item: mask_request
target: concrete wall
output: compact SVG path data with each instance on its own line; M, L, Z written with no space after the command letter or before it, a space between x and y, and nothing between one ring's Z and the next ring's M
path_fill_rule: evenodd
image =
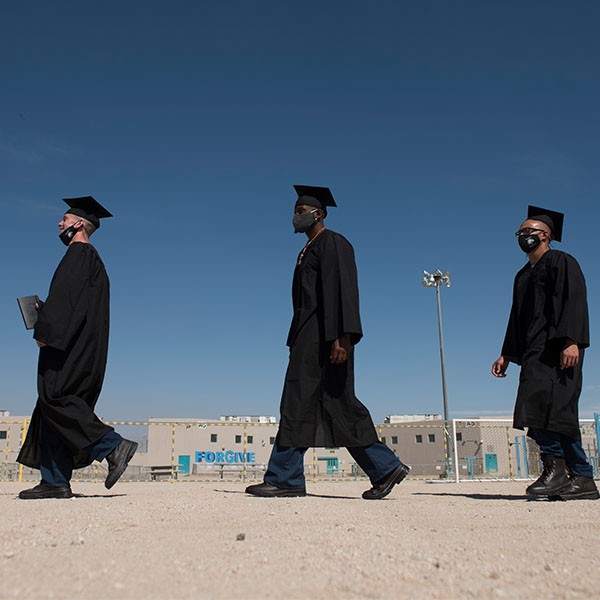
M213 420L179 419L175 422L165 419L151 419L148 428L148 453L137 453L134 464L149 467L171 466L172 457L177 466L180 462L180 457L189 457L189 476L241 472L262 473L266 469L278 428L278 424L234 423ZM354 463L346 449L330 449L318 448L307 452L305 456L305 472L309 477L315 472L321 476L347 476L353 473ZM337 469L332 468L330 459L337 459Z
M160 472L160 476L169 477L177 470L179 477L198 478L243 475L261 478L267 465L278 428L278 424L242 423L190 418L186 419L152 419L144 423L118 423L116 429L127 437L141 441L140 449L129 465L141 476L153 470ZM539 448L525 436L525 432L513 429L509 420L474 419L456 421L458 467L460 478L538 476L540 468ZM411 477L441 478L446 475L446 455L442 419L417 422L376 425L379 436L401 460L412 467ZM321 479L352 476L362 474L345 448L317 448L307 450L304 462L307 479L314 475ZM0 417L0 478L11 479L18 467L15 463L22 439L24 424L30 417ZM598 457L595 427L592 423L583 423L582 428L582 444L590 456ZM524 449L528 457L525 462Z

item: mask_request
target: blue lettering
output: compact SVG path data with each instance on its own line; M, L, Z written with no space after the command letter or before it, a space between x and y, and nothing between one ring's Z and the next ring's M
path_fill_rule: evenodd
M225 451L219 451L215 452L211 451L195 451L195 463L211 463L222 464L226 463L230 464L234 463L238 464L242 463L256 463L256 452L250 452L245 453L241 452L236 452L232 450Z

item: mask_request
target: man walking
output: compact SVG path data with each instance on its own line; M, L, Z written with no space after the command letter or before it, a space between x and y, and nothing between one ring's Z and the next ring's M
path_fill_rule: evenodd
M287 343L291 351L281 403L280 425L263 483L246 487L246 493L267 497L306 496L303 458L308 447L346 447L354 459L370 478L373 487L362 494L364 499L381 499L388 495L394 486L405 478L409 470L378 437L368 410L354 395L354 347L362 337L359 307L357 276L353 248L343 236L326 228L323 222L327 214L327 207L337 206L328 187L294 186L298 194L293 221L295 232L305 233L308 240L298 257L293 280L293 317Z
M528 435L539 445L543 467L542 475L525 491L531 498L554 497L565 500L596 499L600 497L593 478L593 472L582 446L578 412L578 402L582 384L582 368L585 348L589 346L588 314L585 279L577 262L571 255L549 248L551 241L561 242L564 214L529 205L527 218L516 233L520 247L527 254L528 262L515 276L512 307L501 355L492 365L492 375L504 378L510 361L522 366L514 416L514 427L521 429L528 427Z
M113 216L91 196L64 200L70 208L59 223L60 239L68 248L53 277L47 300L40 304L33 336L40 349L38 368L38 399L24 444L17 459L21 464L41 470L41 484L19 493L20 499L69 498L73 496L70 484L73 469L85 467L95 460L107 459L109 469L105 484L109 490L123 473L138 447L137 443L124 439L93 413L101 390L107 361L109 325L109 280L97 250L89 242L89 238L100 226L100 219Z

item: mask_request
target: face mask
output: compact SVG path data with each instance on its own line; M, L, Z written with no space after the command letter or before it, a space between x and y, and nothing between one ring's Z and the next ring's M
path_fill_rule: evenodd
M59 235L60 240L62 241L65 246L69 246L70 243L77 231L76 227L73 225L61 232Z
M541 244L541 240L539 236L534 234L530 234L532 235L520 236L518 238L518 242L521 249L527 254L535 250Z
M294 229L294 233L303 233L309 230L313 225L316 221L314 214L316 211L316 209L308 213L298 214L294 214L292 222Z

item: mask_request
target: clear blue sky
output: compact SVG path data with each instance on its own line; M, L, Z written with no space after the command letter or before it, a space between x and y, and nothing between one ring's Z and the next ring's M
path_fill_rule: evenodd
M36 399L36 348L18 313L15 296L37 293L44 298L54 270L64 252L55 227L64 210L61 198L92 194L115 214L93 238L112 279L112 324L109 366L97 413L106 418L211 417L231 413L277 414L287 355L285 340L291 314L290 286L294 260L304 240L292 234L293 183L330 186L340 207L330 211L327 225L349 237L357 253L365 337L357 349L357 393L378 422L389 413L441 412L442 406L434 290L420 287L422 269L450 270L454 286L442 290L450 409L453 416L511 414L519 371L511 365L508 380L493 380L489 367L499 353L509 309L513 275L526 260L513 237L529 202L566 212L563 249L578 257L588 280L592 335L581 402L582 417L600 410L600 356L597 344L599 281L598 261L600 106L600 6L595 2L471 1L315 1L121 2L5 2L0 27L0 144L2 293L0 299L0 408L29 415Z

